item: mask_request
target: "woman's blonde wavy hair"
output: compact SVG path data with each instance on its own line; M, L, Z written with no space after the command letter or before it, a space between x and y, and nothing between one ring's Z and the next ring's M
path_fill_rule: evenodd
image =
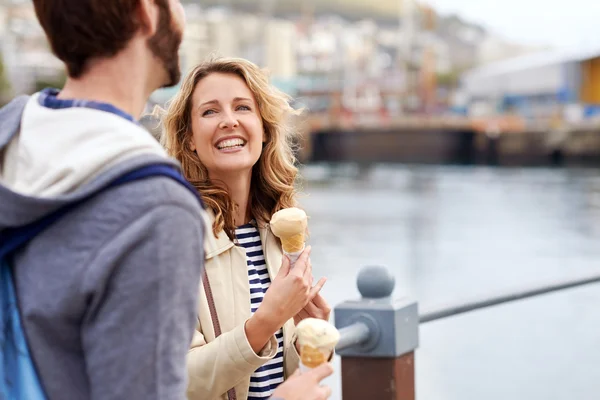
M270 221L272 214L284 208L296 206L296 195L295 182L298 171L293 150L295 133L291 127L291 117L300 113L289 106L290 97L270 84L267 75L254 64L244 59L232 58L213 58L196 66L183 80L180 90L169 103L166 111L163 115L163 131L161 142L171 156L177 159L181 164L184 176L197 189L205 203L215 214L213 232L216 237L223 229L232 241L235 235L234 213L236 206L226 189L209 180L208 172L196 153L190 147L192 135L191 123L192 113L192 96L197 85L203 78L214 73L235 74L243 79L254 96L262 119L265 136L265 142L260 158L253 168L249 202L250 213L261 227Z

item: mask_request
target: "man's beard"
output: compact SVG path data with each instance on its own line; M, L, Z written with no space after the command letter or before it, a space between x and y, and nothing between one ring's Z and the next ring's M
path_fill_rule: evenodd
M177 31L172 22L171 12L168 4L168 0L161 0L156 2L159 8L159 17L157 31L148 41L148 45L153 54L158 58L167 72L168 80L160 87L170 87L176 85L179 81L181 77L181 73L178 53L179 47L182 41L183 33Z

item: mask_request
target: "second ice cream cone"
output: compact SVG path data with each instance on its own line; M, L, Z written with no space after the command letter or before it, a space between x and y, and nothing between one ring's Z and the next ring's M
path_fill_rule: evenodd
M333 350L326 351L306 345L301 346L300 358L303 365L309 368L314 368L328 361L329 358Z
M296 330L297 338L300 349L300 367L302 371L316 367L328 361L333 353L336 345L339 340L339 333L337 329L328 322L320 319L312 318L307 318L298 323Z

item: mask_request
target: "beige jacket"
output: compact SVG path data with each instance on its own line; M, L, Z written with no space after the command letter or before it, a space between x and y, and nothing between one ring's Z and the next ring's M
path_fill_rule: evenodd
M205 243L206 257L205 267L214 301L222 334L216 340L207 297L202 282L200 286L199 309L198 322L187 357L188 377L189 378L187 396L189 400L206 400L227 399L227 391L234 387L237 400L247 400L250 377L254 371L276 355L277 351L277 341L274 335L259 354L255 354L246 337L244 326L247 319L251 317L250 294L245 251L242 247L236 246L222 231L218 238L207 234ZM281 266L282 254L280 242L271 232L268 225L259 230L269 276L273 280ZM283 327L284 351L284 377L290 376L298 366L299 356L292 342L295 328L293 320L289 320ZM212 215L206 225L212 227Z

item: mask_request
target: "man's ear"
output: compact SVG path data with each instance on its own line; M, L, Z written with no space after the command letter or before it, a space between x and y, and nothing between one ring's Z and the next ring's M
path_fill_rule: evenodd
M138 11L138 16L140 23L141 28L144 34L151 36L155 34L157 30L158 26L159 14L159 9L156 4L155 0L140 0Z

